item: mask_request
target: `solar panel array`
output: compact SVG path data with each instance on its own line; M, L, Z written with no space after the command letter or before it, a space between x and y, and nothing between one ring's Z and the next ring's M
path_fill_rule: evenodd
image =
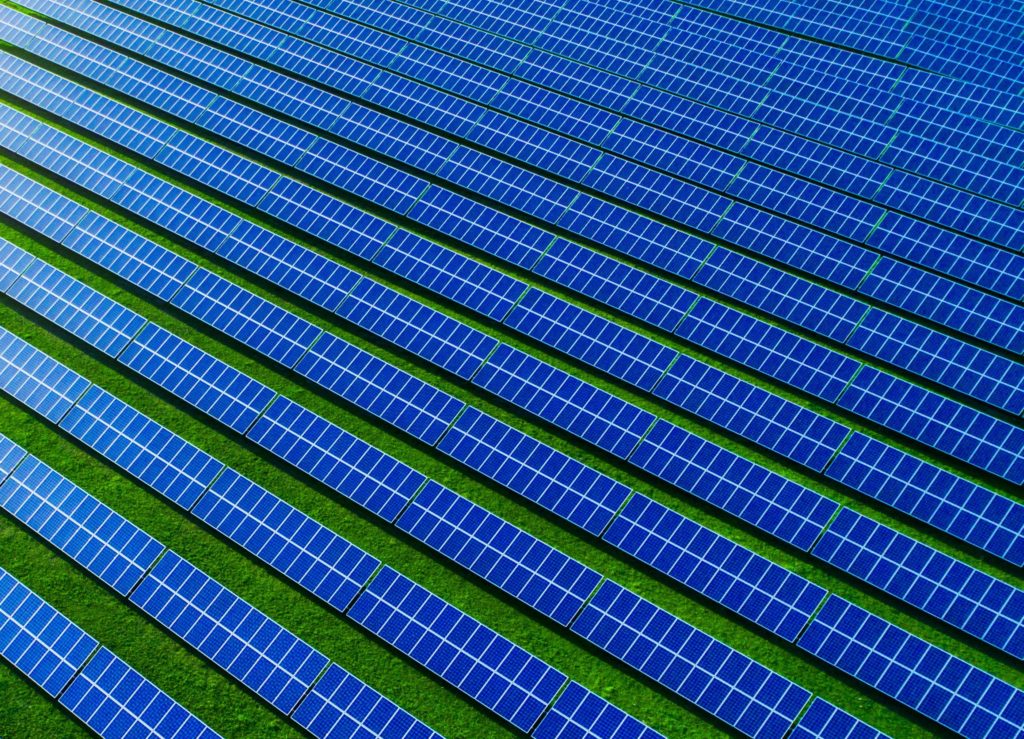
M223 440L276 462L466 578L520 606L613 670L697 707L720 725L752 737L884 737L857 716L904 717L842 699L838 690L818 696L774 669L773 647L750 643L740 652L643 596L649 576L793 651L788 663L837 670L930 721L967 737L1016 736L1024 722L1024 694L986 649L1024 660L1023 599L1014 566L1024 563L1024 429L1023 181L1015 154L1024 143L1014 56L1022 24L1000 7L927 1L910 10L884 4L689 2L350 0L20 0L0 13L0 208L24 247L0 239L0 288L17 328L0 327L0 391L218 537L426 671L518 731L536 737L661 736L599 694L605 687L563 655L552 665L411 578L71 368L41 350L53 336L88 352L127 382L221 425ZM0 434L0 509L313 736L441 736L44 461ZM0 569L0 656L100 736L217 736L182 706ZM430 475L345 428L351 413L433 457ZM544 540L567 542L582 532L614 556L606 574ZM494 510L492 492L543 514L523 528ZM915 634L914 618L965 641L954 655ZM201 330L204 348L147 318L153 309ZM220 342L272 371L259 380L220 358ZM862 607L872 601L907 612L898 625ZM459 492L466 474L487 484L470 497ZM280 394L278 377L303 390ZM845 575L823 588L817 574Z

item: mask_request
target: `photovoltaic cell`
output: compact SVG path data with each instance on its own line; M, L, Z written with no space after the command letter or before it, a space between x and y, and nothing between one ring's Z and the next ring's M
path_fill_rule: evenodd
M804 550L809 549L838 507L837 503L744 458L666 421L659 420L628 460L647 472L732 514L770 534Z
M338 737L394 737L398 739L442 739L440 735L380 694L335 664L330 664L322 677L295 710L292 719L318 739Z
M38 413L55 424L63 417L91 383L87 380L0 326L0 389Z
M21 223L45 237L59 243L80 220L88 210L79 204L15 171L4 166L0 166L0 212L14 220Z
M349 612L351 618L419 663L523 731L529 731L565 683L566 677L540 660L389 567L385 567L356 601Z
M473 407L468 407L438 444L438 450L595 535L599 535L629 495L629 488L543 443Z
M789 641L795 640L827 593L824 589L641 494L635 494L609 528L603 538L610 543L705 596Z
M815 697L810 706L790 735L790 739L888 739L888 737L877 730L819 697Z
M809 692L613 582L606 581L573 625L573 631L746 735L763 739L784 737L810 697Z
M289 714L328 664L324 656L175 553L168 552L130 597L133 603L222 669L283 713Z
M226 469L197 504L193 512L198 518L342 613L380 563L376 560L316 521L232 469Z
M164 550L163 545L35 457L29 456L0 487L0 505L11 515L119 593L124 596L135 586Z
M159 736L202 739L217 739L218 735L164 692L103 646L59 698L61 704L100 736L112 739L126 737Z
M287 398L278 397L247 434L251 440L359 505L389 521L393 521L426 479L423 475Z
M563 625L568 624L601 580L600 574L434 481L430 480L395 524L437 551L462 565L484 579Z
M573 680L558 698L530 736L537 739L662 739L661 735Z
M91 637L7 572L0 568L0 656L50 696L55 697L64 689L97 647L97 641Z
M4 239L0 239L0 292L7 292L34 259L35 257L19 247Z
M119 358L120 362L138 372L169 392L210 415L240 433L244 433L275 395L274 391L153 323L148 323Z

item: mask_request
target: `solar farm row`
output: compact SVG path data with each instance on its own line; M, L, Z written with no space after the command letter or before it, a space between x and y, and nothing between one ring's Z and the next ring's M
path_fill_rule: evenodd
M142 370L142 372L164 386L165 388L172 389L178 385L177 381L173 381L169 386L166 380L161 381L159 377L160 370L164 370L168 366L166 362L171 362L173 367L180 370L183 365L188 366L189 362L184 362L179 358L168 358L162 366L159 362L159 351L156 351L156 357L154 360L152 347L148 347L148 353L146 349L140 356L144 356L144 366L150 366L150 371ZM147 337L147 332L146 328L142 328L138 333L136 339L121 350L121 361L129 365L138 367L138 361L136 358L141 354L137 351L133 352L133 347L139 344L156 344L166 347L167 344L175 338L163 331L161 336L154 340ZM1012 634L1012 622L1008 622L1004 624L997 623L993 625L993 617L990 610L985 608L979 622L984 623L983 634L983 638L990 633L997 635L1002 639L1007 639L1007 626L1009 625L1011 629L1008 639L1011 649L1016 649L1014 645L1020 642L1016 635ZM930 594L925 596L923 600L920 600L918 595L912 595L907 598L907 602L914 602L928 610L929 605L945 601L948 606L948 598L949 586L944 586L939 583L931 583L933 590ZM289 427L289 423L282 423L276 419L281 413L274 410L275 401L267 412L263 418L270 417L274 419L270 423L277 423L280 427L274 436L275 444L283 444L288 450L293 450L298 442L288 437ZM994 590L990 587L985 587L984 581L980 588L985 591L990 591L989 595L995 595L994 602L998 602L1001 605L1006 605L1011 611L1015 611L1019 609L1021 600L1024 596L1019 593L1014 594L1010 588L1000 592L998 588ZM371 498L370 506L377 506L372 509L379 513L391 507L401 510L401 506L392 502L394 498L388 497L384 497L380 503L374 503ZM945 559L949 560L946 567L950 569L951 581L955 577L955 582L959 584L963 582L964 573L962 569L951 568L952 561L950 557ZM250 438L254 438L258 442L260 438L266 436L266 432L260 430L260 420L257 420L249 434ZM905 557L909 548L907 543L911 541L904 538L903 547L897 546L892 548L898 552L897 557ZM914 552L914 556L909 564L902 571L913 574L915 572L913 559L921 557L919 550ZM87 337L94 334L91 326L83 327L79 326L77 333L83 337ZM7 256L7 260L10 264L15 265L25 260L16 256L12 249ZM813 611L813 609L820 601L822 593L819 591L816 598L808 603L809 610ZM230 367L223 370L213 373L215 377L222 378L231 373ZM104 306L103 310L99 311L99 316L104 316L108 315L112 312L109 306ZM224 383L229 386L238 385L237 377L232 377ZM289 410L295 409L295 404L290 401L284 401L287 403ZM397 478L401 480L408 480L408 475L404 472ZM302 409L300 408L291 413L293 420L296 414L302 414ZM252 404L245 402L251 407L259 407L265 405L264 403L258 403ZM433 498L437 499L437 497L425 492L420 495L426 495L427 499ZM869 525L873 524L880 529L884 529L884 527L864 519ZM859 514L855 514L851 511L848 513L858 519L863 519ZM77 294L80 292L80 288L76 287L69 291ZM152 369L154 364L160 368L155 375ZM15 283L15 287L9 291L13 294L17 292L17 283ZM207 363L217 361L207 356L205 360ZM316 428L314 433L322 436L322 430ZM840 528L847 527L847 522L837 524ZM389 469L387 476L394 478L396 477ZM246 422L243 426L243 430L253 424ZM451 506L450 502L446 501L444 503L445 509ZM883 554L890 554L883 546L881 547ZM969 601L972 599L972 594L963 596ZM199 353L193 347L188 353ZM933 552L933 556L943 558L937 552ZM884 562L891 567L893 565L891 560ZM961 608L953 609L953 613L959 613ZM26 274L31 274L32 268L30 265ZM850 566L851 571L857 572L857 568ZM251 392L242 394L251 396L256 393ZM178 339L176 346L181 346L182 342ZM283 455L287 460L289 452L285 452ZM122 315L129 313L122 308ZM97 319L92 320L102 322L103 318ZM303 449L300 453L304 455L307 453ZM979 577L984 577L979 573L974 573ZM57 312L60 313L61 307L57 307ZM154 332L150 331L148 336L152 336ZM936 606L932 605L932 609L936 611ZM830 529L825 534L828 538ZM209 390L203 394L210 395ZM147 328L154 325L152 324L147 324ZM308 426L308 423L303 423L302 426ZM60 292L68 292L66 288ZM247 384L254 383L250 379ZM280 446L276 453L280 454ZM53 305L53 302L48 302L48 305ZM945 609L940 612L945 615ZM19 279L25 280L24 275ZM383 475L386 474L382 472L377 475ZM867 537L867 540L871 541L871 537ZM803 624L796 631L802 629ZM237 402L242 402L237 399L233 399ZM974 575L969 579L974 580ZM850 545L849 540L845 544ZM974 585L975 589L980 586ZM87 304L91 301L84 301ZM449 498L455 495L452 493ZM842 514L839 520L842 521ZM208 370L205 374L210 374ZM317 460L318 465L321 460ZM401 521L398 526L402 526ZM869 577L867 581L872 581ZM156 331L162 331L160 328ZM299 465L301 469L301 461ZM855 549L857 545L853 545ZM272 396L272 393L267 393ZM806 618L803 623L806 623ZM109 303L113 302L108 300Z
M886 452L887 459L902 459L897 469L906 470L906 480L908 484L904 486L905 495L897 495L893 488L898 486L890 481L881 486L886 488L884 495L878 487L880 483L879 475L872 475L873 462L867 460L877 460L879 449L885 451L885 447L875 443L870 443L869 439L858 434L851 438L852 449L861 452L860 457L864 462L858 462L858 457L850 455L844 447L835 463L837 468L836 478L844 481L849 480L854 481L853 487L860 489L870 495L876 495L892 500L895 496L902 499L895 504L902 510L914 510L918 508L917 503L921 500L922 486L925 492L942 491L937 493L948 499L956 505L964 505L963 491L970 490L972 495L977 494L980 501L985 495L983 489L970 485L964 485L956 484L955 489L955 495L948 495L950 489L948 483L952 476L948 476L910 456L891 449ZM210 212L220 212L219 220L238 223L239 219L223 211L212 211L210 206L197 198L175 188L168 190L165 184L165 192L174 193L163 197L164 202L174 201L177 206L177 211L174 216L175 223L170 223L165 219L157 223L167 226L173 231L186 237L193 236L197 242L201 246L205 243L209 244L209 239L216 237L218 232L214 231L211 235L199 234L198 238L193 235L197 223L203 223L202 228L210 230L209 223L216 223L218 219L209 217ZM891 377L873 370L869 371L865 370L862 374L871 382L866 384L869 391L871 387L893 383L895 394L911 391L911 399L917 402L934 403L938 397L920 390L903 382L895 383ZM553 299L538 291L531 291L519 305L510 317L509 322L515 321L516 311L521 316L525 314L530 317L529 324L534 328L535 334L538 329L543 330L547 325L566 326L566 320L561 323L539 320L536 314L531 315L525 312L527 307L531 304L531 293L536 292L537 297L547 301L557 309L564 309L565 304ZM958 531L962 539L965 535L976 541L981 538L993 539L998 542L995 546L1001 548L1004 555L1006 551L1005 536L1002 532L993 537L994 531L990 526L984 525L977 531L973 531L973 525L965 532L966 521L961 518L950 528ZM639 436L654 419L650 414L644 414L635 409L631 411L637 430L633 432L633 437L626 437L624 443L619 436L608 443L604 444L604 448L615 448L614 444L619 443L628 449L631 440L634 445L639 440ZM233 261L239 261L238 253L246 248L245 242L252 241L253 229L242 229L242 237L234 238L230 247L236 254L231 257ZM611 367L626 352L619 348L617 357L611 340L606 343L598 343L598 347L605 349L605 355L611 355L612 361L597 362L599 366ZM143 199L141 204L129 204L129 208L146 215L155 209L154 200L151 196L148 201ZM753 386L745 383L738 383L738 389L752 396L755 403L764 399L767 395L762 391L752 391ZM201 208L204 215L181 218L182 200L191 202L193 211ZM966 437L961 430L952 428L952 424L947 424L946 428L939 427L930 433L940 434L948 430L953 439ZM1000 503L992 508L997 517L995 524L999 526L1004 517L1012 508ZM811 444L811 451L826 461L836 450L837 446L821 451L821 446ZM863 405L868 404L875 399L870 393L862 390L852 395ZM656 369L663 371L669 362L675 361L673 354L664 350L658 361L664 364ZM81 170L76 173L72 173L72 180L77 173L79 184L83 184L87 181L82 177L89 178L90 183L93 176L89 170ZM311 260L318 260L320 264L337 269L336 265L321 257L307 253L307 264ZM528 358L520 353L509 351L512 360L526 363L535 368L540 365L533 363L525 362ZM127 165L93 151L87 156L94 161L105 158L110 161L115 162L123 168ZM39 155L46 152L45 144L40 146L35 155L29 154L37 163L45 163L45 158ZM999 436L1006 429L1006 425L996 421L991 433L994 438ZM473 365L469 362L463 363L460 358L460 369L472 374L479 365ZM154 190L153 184L161 182L144 174L145 189ZM783 443L789 443L792 448L796 448L793 444L800 444L806 440L797 435L794 443L783 437ZM938 410L936 414L947 412L948 408L957 407L952 401L945 401L946 405ZM994 421L990 417L977 413L977 418L981 424ZM520 288L508 291L507 305L513 305L513 296ZM812 413L800 410L797 417L803 419L813 417ZM137 194L141 188L130 188L129 193L131 198L142 197ZM704 365L691 362L689 366L706 371L711 371ZM879 403L875 409L878 414L883 414L888 407ZM841 434L842 427L837 427L835 445L842 441ZM978 456L984 456L989 449L982 448L974 450ZM221 230L238 230L238 225L233 226L220 226ZM677 362L672 369L687 367L688 364ZM475 349L480 349L483 342L477 339L474 343ZM716 370L712 374L713 379L723 377L721 373ZM487 350L481 350L482 354L486 355L494 345L493 341ZM647 375L656 381L657 370ZM120 180L111 179L109 181L118 183L116 187L121 188ZM286 247L294 254L295 245L290 245ZM414 243L423 244L426 242L415 242L406 238L406 243ZM591 436L590 441L600 440L599 436ZM971 433L977 433L982 426L977 426ZM74 141L60 133L65 141ZM95 184L89 184L90 189L96 191ZM279 245L283 240L278 237L274 237ZM615 336L622 337L624 332L619 331ZM912 478L922 482L909 483ZM639 361L634 361L634 365L644 365ZM455 356L465 356L461 355L446 355L449 359ZM627 349L636 355L632 346ZM658 346L651 344L648 340L647 347ZM436 251L434 247L425 247L432 251ZM268 232L263 232L264 237L270 236ZM84 152L89 148L79 146ZM422 352L414 349L415 352L422 355ZM796 408L790 404L787 408ZM778 426L770 430L777 431ZM503 305L501 311L507 310ZM280 276L277 281L281 285ZM619 403L618 408L624 407ZM929 476L932 481L928 483ZM959 425L965 425L958 421ZM987 507L988 503L981 507ZM295 289L292 284L290 288ZM126 200L122 198L122 203ZM791 458L796 456L791 454Z

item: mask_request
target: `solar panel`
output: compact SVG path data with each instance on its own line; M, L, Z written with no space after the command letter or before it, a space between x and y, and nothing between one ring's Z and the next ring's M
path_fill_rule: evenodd
M7 292L34 259L34 256L4 239L0 239L0 292Z
M809 549L838 508L837 503L717 445L663 420L659 420L628 460L643 470L736 516L762 530L803 550Z
M1024 482L1024 429L978 411L872 367L864 367L841 398L838 404L854 413L993 474L1019 484Z
M20 462L24 459L27 454L25 450L7 437L0 433L0 482L2 482Z
M661 739L661 735L573 680L567 687L531 734L536 739L644 739Z
M600 574L517 527L434 481L429 481L396 523L398 527L467 568L477 575L563 625L568 625L601 580Z
M406 231L400 231L384 247L373 261L381 267L441 295L458 304L496 320L502 320L527 288L526 284L451 250Z
M260 486L229 468L224 471L200 500L193 511L198 518L342 613L379 565L377 560Z
M888 737L877 730L819 697L815 697L807 711L800 719L789 738L791 739L888 739Z
M884 311L871 310L847 342L854 348L974 398L1016 414L1024 412L1024 365Z
M327 658L175 553L169 550L131 596L131 602L280 711L289 714L328 664Z
M784 737L810 697L810 693L748 657L705 634L678 618L609 580L604 583L573 625L573 631L602 649L622 659L632 667L710 713L745 735L759 738Z
M554 282L619 310L642 321L666 330L674 329L697 298L695 294L676 285L594 251L562 239L556 239L534 268L534 272Z
M126 663L102 646L60 698L61 704L100 736L112 738L148 736L193 737L200 739L216 739L219 735Z
M1019 731L1021 713L1024 709L1024 693L974 666L833 594L799 641L798 646L848 674L906 705L915 711L966 737L1010 736Z
M681 355L654 390L656 395L679 407L771 450L793 461L818 471L824 468L849 432L848 427L694 358Z
M227 334L252 349L288 367L294 366L322 332L320 328L214 273L200 267L171 301L178 308Z
M513 404L619 457L627 457L654 421L654 415L613 395L506 344L501 344L474 378L474 383Z
M78 225L62 242L62 246L105 268L130 283L148 291L162 300L169 300L198 268L194 263L116 223L94 212L88 212Z
M52 422L57 423L68 411L91 383L67 367L46 355L27 342L0 326L0 389Z
M248 438L277 456L363 507L390 521L394 520L426 479L423 475L287 398L279 396L249 431Z
M545 345L556 349L617 378L648 391L654 387L679 353L656 341L538 289L530 289L505 320L506 325L523 333Z
M335 664L331 664L292 714L293 720L318 739L348 736L357 737L370 736L393 737L397 739L441 739L441 736L407 712Z
M0 487L0 507L119 593L126 596L165 549L162 544L35 457L28 456Z
M464 379L470 379L498 344L496 339L373 280L363 278L338 310L339 315L366 330Z
M117 357L147 322L143 317L42 260L36 259L7 292L11 297L109 356Z
M225 465L101 388L93 384L60 423L61 428L131 475L185 509L189 511Z
M628 487L473 407L468 407L438 444L438 450L595 535L601 533L629 495Z
M827 593L824 589L641 494L637 493L630 498L620 515L616 517L603 537L608 542L690 588L789 641L795 640Z
M325 332L295 366L295 371L328 389L362 409L403 430L430 445L434 445L464 407L465 403L407 372L336 336Z
M839 513L813 550L815 556L952 625L999 649L1024 659L1024 628L1018 615L1024 610L1024 592L994 577L845 507Z
M861 363L844 355L752 316L705 298L700 298L675 332L685 339L743 365L830 402L835 402Z
M30 590L12 575L0 568L0 656L50 696L55 697L64 689L97 647L98 642Z
M148 323L120 357L119 361L179 398L207 413L239 433L244 433L267 406L275 395L274 391L153 323Z
M986 551L1016 564L1024 564L1024 506L1018 503L877 440L855 432L826 471L827 476Z
M351 618L411 658L523 731L529 731L566 682L566 677L537 658L389 567L384 567L357 599L348 614Z
M87 211L83 206L37 183L16 171L0 165L0 213L24 225L51 240L59 243L81 219Z

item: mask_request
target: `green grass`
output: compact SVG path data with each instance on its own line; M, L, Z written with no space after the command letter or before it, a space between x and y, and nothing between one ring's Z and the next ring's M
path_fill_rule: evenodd
M506 597L331 492L297 474L56 329L2 297L0 324L62 361L344 536L669 736L708 736L722 729L709 724L703 714ZM192 321L189 317L148 299L55 246L8 227L2 235L537 536L894 736L932 736L935 729L794 649L656 575L613 550L416 443ZM0 402L0 430L202 568L345 667L448 736L511 736L507 727L341 617L333 613L185 515L127 479L91 453L5 399ZM283 736L299 732L260 702L8 518L0 518L0 566L5 567L226 736ZM719 512L613 462L557 430L529 420L466 383L454 381L421 362L257 282L241 270L210 259L116 211L103 208L86 194L57 186L61 191L386 359L547 442L698 521L1015 684L1024 684L1020 671L1009 660L813 561L773 542ZM807 485L1020 586L1019 575L956 544L796 470L742 441L719 434L654 400L493 325L481 323L462 310L334 252L326 253L566 369ZM74 735L81 730L67 715L5 667L0 672L0 696L17 696L17 710L0 714L0 734L5 736ZM678 349L683 345L636 325L632 326ZM837 412L793 395L804 404L838 418ZM269 226L257 213L245 212L246 217ZM26 166L3 158L4 163L27 172ZM746 378L779 391L754 375ZM40 181L58 184L35 172Z

